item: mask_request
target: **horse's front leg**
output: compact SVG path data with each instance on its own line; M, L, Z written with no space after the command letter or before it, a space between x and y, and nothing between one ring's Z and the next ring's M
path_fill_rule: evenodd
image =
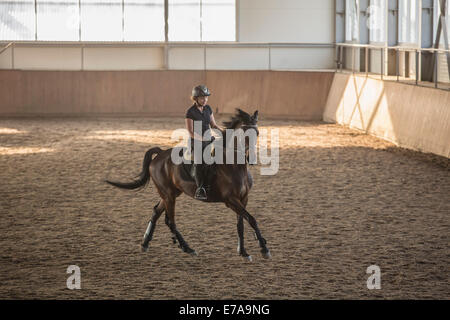
M270 252L266 245L266 240L262 236L259 228L257 224L256 220L245 208L240 201L232 198L227 201L226 205L229 207L239 215L246 219L250 225L254 230L260 245L261 249L262 256L267 259L272 257L271 256Z
M238 224L237 222L238 241L238 245L237 250L239 255L240 255L246 260L251 262L252 261L252 257L247 253L244 247L244 229L243 216L238 214L237 215Z

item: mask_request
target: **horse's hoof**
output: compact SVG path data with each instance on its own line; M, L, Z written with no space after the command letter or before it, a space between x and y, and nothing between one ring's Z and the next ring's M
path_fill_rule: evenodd
M195 250L188 247L184 247L186 248L182 248L182 249L184 252L194 256L198 256L197 252Z
M239 246L238 245L238 249L237 251L238 253L245 261L252 262L252 258L244 249L244 251L243 253Z
M270 259L272 257L270 252L269 250L266 252L262 252L262 254L263 258L268 259Z
M142 252L146 252L150 249L148 248L150 247L141 245L141 250Z

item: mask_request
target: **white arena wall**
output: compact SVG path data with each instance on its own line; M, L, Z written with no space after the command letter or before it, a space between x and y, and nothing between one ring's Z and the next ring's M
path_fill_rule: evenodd
M159 45L148 46L140 44L135 46L111 44L91 44L87 45L69 44L52 45L39 43L16 43L13 48L8 48L0 56L0 69L33 70L172 70L322 70L332 70L334 63L334 49L332 45L300 45L264 44L258 45L240 43L235 45L225 44L221 45L211 44Z
M443 90L369 78L362 75L358 75L335 73L323 116L324 121L336 123L350 127L392 142L399 146L428 153L432 153L449 158L450 154L450 92Z

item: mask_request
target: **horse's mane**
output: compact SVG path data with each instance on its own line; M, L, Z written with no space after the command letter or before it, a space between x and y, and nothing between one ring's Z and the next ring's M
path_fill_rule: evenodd
M232 117L230 121L227 121L223 122L223 126L224 125L226 129L234 129L238 128L241 124L248 124L252 123L252 116L246 112L238 108L236 108L236 114Z

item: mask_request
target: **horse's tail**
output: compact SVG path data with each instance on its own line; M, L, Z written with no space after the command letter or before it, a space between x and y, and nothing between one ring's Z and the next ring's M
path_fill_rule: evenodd
M153 154L158 154L162 151L159 147L155 147L148 150L145 155L143 163L143 167L141 173L138 175L136 180L127 183L117 182L106 180L104 181L114 186L119 188L133 190L131 189L145 188L150 180L150 171L149 167L152 160Z

